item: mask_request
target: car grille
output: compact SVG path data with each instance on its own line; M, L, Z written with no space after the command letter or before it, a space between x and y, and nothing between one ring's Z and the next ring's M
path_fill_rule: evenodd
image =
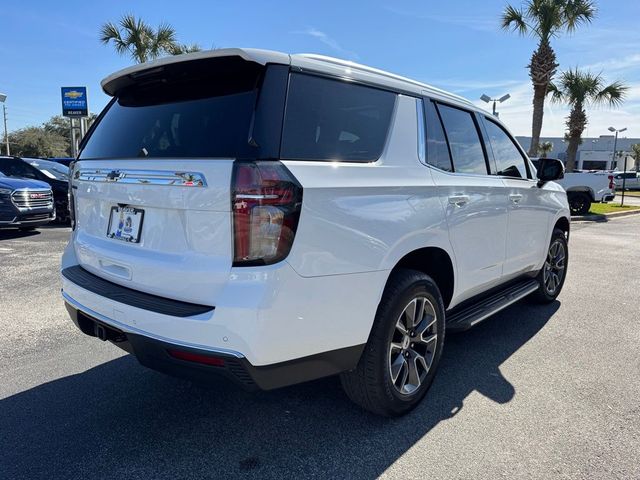
M53 202L52 190L16 190L11 197L15 206L21 209L31 209L51 207Z
M20 218L20 222L30 222L35 221L46 220L51 218L51 214L34 214L32 215L26 215Z

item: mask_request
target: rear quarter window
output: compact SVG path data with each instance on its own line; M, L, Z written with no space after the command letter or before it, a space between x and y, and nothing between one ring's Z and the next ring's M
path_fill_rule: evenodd
M468 111L445 105L439 104L438 107L446 133L455 171L459 173L484 174L488 174L484 151L472 113Z
M364 162L377 160L382 153L389 129L396 98L395 93L351 83L304 74L292 73L290 79L281 147L281 158L286 159L330 161L349 161Z

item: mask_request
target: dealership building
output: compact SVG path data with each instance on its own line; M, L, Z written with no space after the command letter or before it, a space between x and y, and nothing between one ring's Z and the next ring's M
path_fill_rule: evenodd
M626 170L640 170L640 163L638 166L631 155L633 144L640 144L640 138L627 138L619 137L615 148L618 153L614 159L614 135L603 135L599 137L587 137L582 139L582 143L578 148L576 164L576 169L583 170L616 170L621 171L625 168L624 163L626 158ZM540 143L549 142L553 143L553 150L547 156L551 158L557 158L561 160L566 160L566 151L568 142L562 137L542 137ZM518 136L516 140L528 151L531 141L531 137Z

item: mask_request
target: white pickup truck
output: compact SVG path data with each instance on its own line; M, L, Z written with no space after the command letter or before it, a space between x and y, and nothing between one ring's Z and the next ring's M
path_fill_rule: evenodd
M591 173L581 172L565 173L564 178L555 182L564 188L567 194L571 215L583 215L588 212L592 203L597 202L608 202L614 200L616 184L613 173L603 171ZM532 159L533 164L537 167L538 159Z

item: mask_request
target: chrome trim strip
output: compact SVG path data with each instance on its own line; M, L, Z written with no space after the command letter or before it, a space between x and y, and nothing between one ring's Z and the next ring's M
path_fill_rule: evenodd
M197 344L179 341L150 333L122 323L107 317L81 304L75 300L63 290L61 290L63 300L74 308L81 311L87 315L119 329L125 332L141 335L152 339L178 346L197 349L212 353L216 353L230 355L240 359L245 357L237 351L220 348L213 348Z
M93 182L135 184L173 186L194 187L207 187L205 176L201 173L193 172L150 170L106 169L96 169L84 168L75 171L73 176L74 180Z
M268 194L238 194L234 196L237 199L259 199L257 200L264 199L276 199L280 197L278 195Z

